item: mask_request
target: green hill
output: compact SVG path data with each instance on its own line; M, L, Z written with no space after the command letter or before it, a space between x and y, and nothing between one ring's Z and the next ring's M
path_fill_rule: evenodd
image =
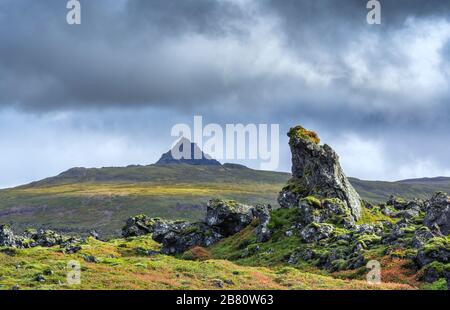
M216 165L202 165L173 164L169 165L157 165L99 168L100 169L73 168L56 176L16 188L0 190L0 223L11 223L17 231L30 227L47 227L67 233L86 233L93 228L105 235L117 235L126 218L139 213L170 219L198 220L203 217L206 202L213 197L236 200L247 204L268 203L276 206L277 194L291 176L287 173L252 170L244 166L234 164ZM428 197L437 190L450 192L450 178L439 178L435 179L422 179L391 182L364 181L357 179L350 180L363 199L375 202L384 202L392 193L409 199Z
M270 172L253 170L239 165L226 164L222 166L206 166L177 164L170 165L128 166L130 167L93 169L77 168L71 169L55 177L15 188L0 191L0 223L9 223L19 230L29 227L50 227L60 231L74 233L84 233L91 229L96 229L105 235L118 234L125 219L139 213L171 219L181 219L196 220L203 217L206 202L213 197L236 200L251 204L258 203L267 203L276 204L277 194L290 176L286 173Z

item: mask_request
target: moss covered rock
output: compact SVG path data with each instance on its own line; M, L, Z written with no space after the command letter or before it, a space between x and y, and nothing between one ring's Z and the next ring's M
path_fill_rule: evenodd
M288 208L295 206L301 198L309 196L316 196L326 198L337 198L344 202L350 210L352 216L355 220L359 219L361 211L361 202L358 194L348 180L343 171L340 165L338 156L332 148L327 145L320 145L318 135L299 126L291 129L288 134L290 138L290 145L292 156L292 178L281 192L279 196L279 202L281 207Z

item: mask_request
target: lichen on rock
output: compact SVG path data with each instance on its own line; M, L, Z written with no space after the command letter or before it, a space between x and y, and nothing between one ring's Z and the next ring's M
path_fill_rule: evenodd
M292 178L281 192L278 199L281 207L288 208L295 206L301 199L311 195L324 198L336 198L341 200L350 208L352 217L356 220L361 216L361 200L358 194L346 177L340 165L338 156L334 150L328 145L320 145L320 140L316 133L307 130L300 126L291 129L288 135L291 138L289 143L292 155Z

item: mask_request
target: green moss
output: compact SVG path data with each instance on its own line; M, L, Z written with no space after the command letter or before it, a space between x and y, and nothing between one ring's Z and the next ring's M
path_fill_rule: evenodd
M369 209L365 207L362 207L361 211L361 215L360 219L356 223L360 225L363 224L373 224L378 222L387 221L393 223L395 223L397 220L383 214L378 207L374 207L373 209Z
M301 180L300 180L296 178L291 178L283 188L283 189L281 190L290 192L294 194L303 195L303 194L305 191L305 190L301 184Z
M422 289L427 290L442 290L446 291L448 290L446 278L442 278L437 281L431 284L426 284L422 286Z
M424 246L424 250L426 254L428 254L434 251L438 251L442 249L445 249L450 250L450 236L445 236L447 237L435 237L429 240Z
M306 201L309 204L317 208L321 208L322 206L321 200L314 196L308 196L302 199L302 200Z
M381 237L373 234L368 234L360 236L359 236L356 241L362 245L364 249L367 249L369 246L380 243L381 239Z
M306 129L301 126L297 126L295 127L290 129L288 135L291 139L303 139L312 142L316 144L320 144L320 139L316 133L312 131L310 131Z
M298 218L299 214L299 210L296 208L292 208L290 209L280 209L274 210L271 214L271 218L268 225L268 228L272 230L278 230L287 229L295 223Z
M347 262L343 259L339 259L334 261L331 263L333 271L341 271L347 269Z

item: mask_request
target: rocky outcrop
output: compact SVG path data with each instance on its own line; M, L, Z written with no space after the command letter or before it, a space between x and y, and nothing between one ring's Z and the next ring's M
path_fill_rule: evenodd
M450 231L450 197L446 194L442 192L437 192L431 199L427 201L425 207L426 215L424 219L424 224L431 229L438 228L443 235L449 235Z
M294 206L298 203L300 199L311 195L326 198L336 198L341 200L347 205L351 212L352 217L356 220L360 217L361 209L361 200L358 194L349 182L342 169L339 162L339 157L331 147L327 145L320 145L320 140L315 133L307 130L299 126L291 129L288 135L290 138L290 145L292 156L292 178L287 185L281 192L279 196L279 202L282 208L289 208Z
M9 226L5 224L0 226L0 246L9 247L15 247L16 245L16 238L13 233L13 232Z
M343 227L344 228L354 228L355 222L350 209L344 202L336 198L330 199L331 198L320 200L311 196L301 199L298 203L299 215L298 224L304 227L313 223L327 223Z
M159 219L155 218L151 218L143 214L129 218L125 225L122 229L122 236L126 238L129 237L134 237L153 233L154 228Z
M417 199L411 201L407 201L403 199L392 195L389 199L384 206L385 208L385 214L396 218L400 218L411 219L415 217L419 216L420 212L424 209L425 203L422 201Z
M258 219L258 225L256 230L256 234L257 242L267 242L270 238L272 233L271 232L268 226L270 221L270 213L272 209L271 205L264 205L258 204L255 208L253 214L254 212L254 216Z
M174 254L181 253L196 246L208 247L215 243L224 237L224 236L220 234L216 228L209 226L205 223L200 222L196 223L182 222L175 222L159 221L155 226L152 237L155 241L162 244L161 252L164 254Z
M270 216L268 208L258 207L256 208L229 200L220 200L216 199L208 202L207 211L204 221L200 222L192 223L185 221L167 221L159 219L152 219L144 215L141 215L128 219L122 233L126 237L138 236L148 234L152 234L152 238L157 242L162 244L161 252L165 254L174 254L181 253L195 246L207 247L226 237L233 235L245 228L257 217L260 221L259 227L261 239L267 238L268 231L267 227Z
M219 200L218 199L209 201L207 208L207 212L205 222L208 226L213 227L218 230L220 234L226 237L234 234L240 231L252 222L253 218L253 207L246 205L240 204L234 201Z
M30 248L39 246L46 247L61 246L61 248L66 249L73 248L75 244L79 244L83 242L83 240L75 237L64 236L57 233L51 230L41 230L27 229L23 235L15 235L12 230L8 225L2 225L0 228L0 247L25 248Z

